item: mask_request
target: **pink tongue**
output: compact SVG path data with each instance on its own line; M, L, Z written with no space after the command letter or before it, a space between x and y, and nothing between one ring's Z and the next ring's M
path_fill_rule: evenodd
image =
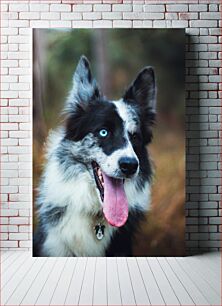
M124 189L124 187L123 180L119 179L115 179L107 176L106 174L102 173L103 174L104 184L104 195L103 212L107 220L112 226L119 227L123 226L127 220L128 216L128 203Z

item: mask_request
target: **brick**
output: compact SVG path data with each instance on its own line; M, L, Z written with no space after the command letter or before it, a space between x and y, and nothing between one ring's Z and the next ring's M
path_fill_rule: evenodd
M72 24L71 21L67 21L66 19L66 21L60 20L53 20L51 21L50 22L50 26L53 28L70 28Z
M0 217L0 224L3 225L8 224L9 220L7 217Z
M1 144L3 146L19 145L18 144L18 140L16 139L4 138L6 139L2 139Z
M220 233L210 233L210 238L209 236L210 240L216 240L221 241L222 239L222 234Z
M9 236L9 238L11 241L16 240L28 240L28 234L26 233L10 233Z
M29 21L27 20L9 20L9 27L28 27L29 25Z
M143 10L143 5L139 4L134 4L133 7L133 11L136 12L142 12Z
M162 5L144 5L144 12L159 12L157 13L161 12L165 12L165 8L164 5L160 4Z
M127 12L132 11L132 5L130 4L113 4L112 6L112 10L115 12Z
M175 27L183 27L181 28L185 27L184 28L188 27L188 21L186 20L172 20L172 26Z
M166 5L166 8L167 12L187 12L188 10L188 5L183 4L179 5L181 4L174 4L170 5Z
M18 67L18 61L16 60L1 60L1 66L4 67Z
M49 4L43 3L31 3L29 4L30 10L30 11L39 12L45 12L49 11Z
M29 218L23 217L10 217L9 219L9 223L12 224L16 224L21 225L30 223L29 222Z
M209 66L212 67L221 67L221 60L209 60Z
M102 14L102 19L108 19L113 20L118 19L122 19L122 13L118 12L105 12L103 13Z
M71 5L67 4L51 4L50 7L50 11L62 12L66 12L71 11Z
M77 5L73 5L73 11L82 12L88 12L92 11L92 5L90 4L75 4Z
M82 18L82 14L80 13L74 12L70 12L72 13L61 13L61 19L64 20L81 20Z
M201 209L199 212L199 216L208 217L218 216L217 215L217 210L208 209L204 210L206 209Z
M146 28L152 28L152 21L150 20L143 20L142 23L143 27Z
M17 248L18 246L18 241L1 241L0 244L1 249L2 248L6 248L7 247L8 248L13 247Z
M4 217L18 216L18 210L8 209L1 209L1 216ZM17 187L18 186L14 186L12 187L8 186L7 188L13 188L16 189ZM9 190L7 193L11 193L10 189ZM7 187L3 186L2 189L3 187L5 188ZM13 191L15 190L11 189Z
M31 229L30 226L19 226L19 232L27 233L31 233Z
M190 22L190 26L192 27L196 27L201 28L199 27L208 28L217 27L217 21L215 20L191 20Z
M18 130L18 123L3 123L5 124L1 124L1 130Z
M22 12L20 13L19 14L19 19L39 19L40 17L40 13L38 12Z
M113 27L122 28L131 28L132 26L132 21L130 20L114 20L113 23Z
M20 122L18 123L23 122L28 122L30 121L30 117L26 115L9 115L9 121L12 122Z
M123 12L123 19L149 19L153 20L154 18L154 20L159 19L164 19L164 14L162 13L154 13L140 12L142 13L138 12Z
M209 248L217 247L221 247L221 242L219 241L200 241L199 243L199 247L205 247L207 246Z
M153 27L158 28L162 28L167 27L167 24L171 21L169 20L165 21L167 20L154 20L153 23Z
M189 11L201 12L202 11L207 11L207 4L189 4Z
M173 20L177 20L178 18L178 14L176 13L165 13L165 19Z
M107 28L111 28L112 26L112 21L110 20L97 20L93 21L93 28L104 28L102 27Z
M200 202L199 205L200 209L217 209L218 207L218 206L217 202L211 201L207 201L209 202Z
M93 5L93 9L96 13L97 11L102 12L106 12L111 11L111 4L95 4Z
M73 21L72 23L72 27L75 28L92 28L92 20L80 20L78 21Z
M30 27L33 28L49 28L50 24L49 20L31 20L30 23Z
M28 11L29 9L29 8L28 4L22 3L18 4L19 3L15 4L9 4L9 12L11 12L16 11L14 12Z
M198 13L190 13L184 12L186 13L179 13L179 19L183 20L198 19Z
M211 225L209 226L198 226L200 234L202 232L216 232L217 230L217 226Z
M31 248L32 246L31 241L19 241L19 248Z
M1 11L4 12L8 11L8 4L1 4Z
M41 15L41 19L52 20L58 20L60 19L60 13L56 12L42 12ZM61 19L66 19L63 17L62 16ZM66 14L64 13L61 14L61 17L62 15L62 14Z
M219 28L211 28L213 29L209 29L209 34L212 35L217 35L217 36L221 35L221 29Z
M101 19L101 12L85 12L87 13L83 13L83 19L86 20L84 19L89 20L94 20ZM108 12L107 14L109 14Z
M219 11L218 13L214 12L201 12L200 15L200 19L204 19L208 20L211 19L220 20L221 16L221 14Z
M212 11L210 12L215 11L213 12L219 11L219 7L218 4L209 4L209 11Z
M133 20L133 28L140 28L145 27L143 25L143 21L141 20ZM151 25L150 27L152 27L152 21L150 21Z
M190 234L191 240L197 240L199 241L204 240L208 240L209 238L209 234L207 233L192 233Z
M19 212L19 216L22 217L29 217L30 216L29 209L20 209ZM28 187L26 186L24 187L22 187L28 189ZM29 191L25 191L27 192L31 193L29 192L32 190L27 190ZM22 192L21 190L20 192Z

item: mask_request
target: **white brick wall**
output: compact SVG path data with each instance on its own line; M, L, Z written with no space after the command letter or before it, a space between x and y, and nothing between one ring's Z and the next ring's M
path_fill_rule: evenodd
M149 27L179 27L186 28L187 37L186 52L186 95L187 131L187 174L186 231L187 249L194 252L198 250L214 250L221 247L221 172L219 132L221 128L221 62L221 35L219 22L221 15L221 7L220 0L179 0L74 0L61 0L49 1L27 0L20 3L13 1L1 1L1 151L2 155L1 164L1 248L27 248L31 246L31 124L30 118L32 101L31 84L32 63L31 58L31 27L73 27L77 28L92 27Z

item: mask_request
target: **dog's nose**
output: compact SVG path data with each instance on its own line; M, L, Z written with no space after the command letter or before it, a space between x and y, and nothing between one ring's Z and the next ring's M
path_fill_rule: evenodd
M127 175L131 175L135 174L136 170L137 172L138 165L138 161L134 158L127 157L124 157L120 158L119 162L119 166L123 174Z

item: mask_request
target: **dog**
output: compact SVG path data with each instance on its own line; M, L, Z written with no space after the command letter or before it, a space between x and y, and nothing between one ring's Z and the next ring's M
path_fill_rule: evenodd
M73 76L73 86L65 104L63 125L49 135L46 153L46 162L39 186L37 200L38 224L34 235L33 256L132 256L132 239L139 227L140 222L150 207L150 198L152 179L152 164L146 147L152 141L152 127L155 121L156 111L156 86L154 69L149 66L143 68L125 92L120 100L114 101L107 99L101 92L95 79L92 75L89 61L85 56L81 56Z

